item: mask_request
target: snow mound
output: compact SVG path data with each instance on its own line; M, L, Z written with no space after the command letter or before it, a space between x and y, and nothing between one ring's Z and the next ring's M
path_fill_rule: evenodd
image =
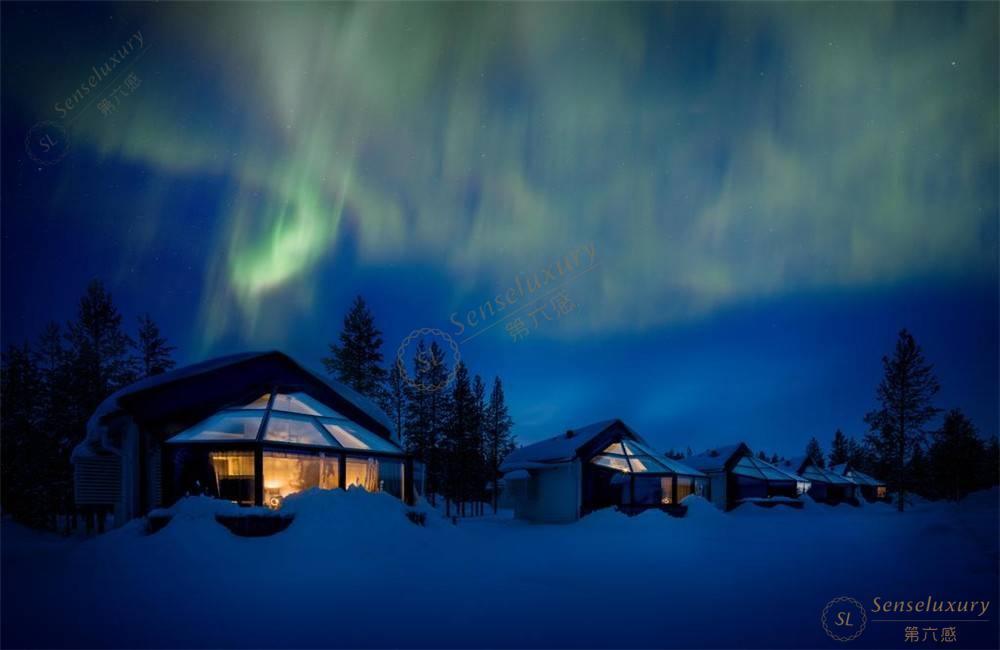
M687 507L687 513L684 519L692 519L699 520L703 519L710 520L721 519L725 514L702 496L690 495L681 500L681 504Z

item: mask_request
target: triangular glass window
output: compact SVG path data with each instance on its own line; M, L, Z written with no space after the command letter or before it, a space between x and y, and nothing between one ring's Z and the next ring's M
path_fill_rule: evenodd
M312 418L300 418L281 414L272 411L264 438L267 441L292 443L305 445L326 446L335 446L332 442L316 424Z
M256 439L263 415L259 414L241 413L237 411L225 411L214 415L167 440L172 443L185 442L224 441L251 441Z

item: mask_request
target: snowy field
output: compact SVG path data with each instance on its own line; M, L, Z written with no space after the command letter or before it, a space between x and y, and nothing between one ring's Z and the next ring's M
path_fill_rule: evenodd
M426 528L408 522L401 504L388 496L338 491L300 495L285 502L297 519L286 531L268 538L237 538L212 519L214 505L198 498L181 504L173 521L159 533L143 536L137 524L83 542L39 534L5 521L2 539L2 647L44 646L195 647L933 647L935 643L904 643L904 623L869 622L861 639L844 645L825 636L819 621L824 605L835 596L853 596L870 607L873 597L912 600L934 598L992 601L986 622L957 624L957 642L948 647L997 647L998 553L998 491L974 494L960 504L924 503L901 515L885 504L834 508L810 503L801 511L744 507L726 515L694 497L687 518L677 520L655 511L631 518L607 510L568 526L532 526L499 516L452 525L431 513Z

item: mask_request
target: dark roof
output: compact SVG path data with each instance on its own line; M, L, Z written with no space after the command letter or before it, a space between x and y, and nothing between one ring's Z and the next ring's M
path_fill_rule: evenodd
M188 426L230 403L242 399L254 399L274 386L297 386L314 393L346 416L385 438L394 440L392 424L386 416L375 404L346 385L310 370L279 350L233 354L204 361L140 380L117 391L102 402L88 420L86 438L74 452L74 456L88 447L100 446L102 427L115 415L125 413L140 423L158 423L177 420L179 425Z

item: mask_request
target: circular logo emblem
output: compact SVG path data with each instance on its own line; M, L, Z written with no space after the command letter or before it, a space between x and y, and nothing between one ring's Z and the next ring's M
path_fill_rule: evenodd
M824 607L821 617L821 623L827 635L837 641L846 642L856 640L863 632L867 623L867 614L863 605L856 599L844 596L835 598Z
M67 131L63 126L58 123L50 121L41 121L30 128L25 138L25 146L28 156L35 162L42 165L54 165L63 159L69 151L70 143Z
M454 378L460 357L458 345L451 336L437 328L421 328L411 332L401 343L398 349L396 364L401 377L410 387L419 392L430 393L442 390L448 386ZM413 357L417 376L410 376L407 371L405 355L408 348L415 338L429 336L441 339L451 350L453 359L450 370L442 373L444 362L443 358L435 356L430 348L419 348Z

